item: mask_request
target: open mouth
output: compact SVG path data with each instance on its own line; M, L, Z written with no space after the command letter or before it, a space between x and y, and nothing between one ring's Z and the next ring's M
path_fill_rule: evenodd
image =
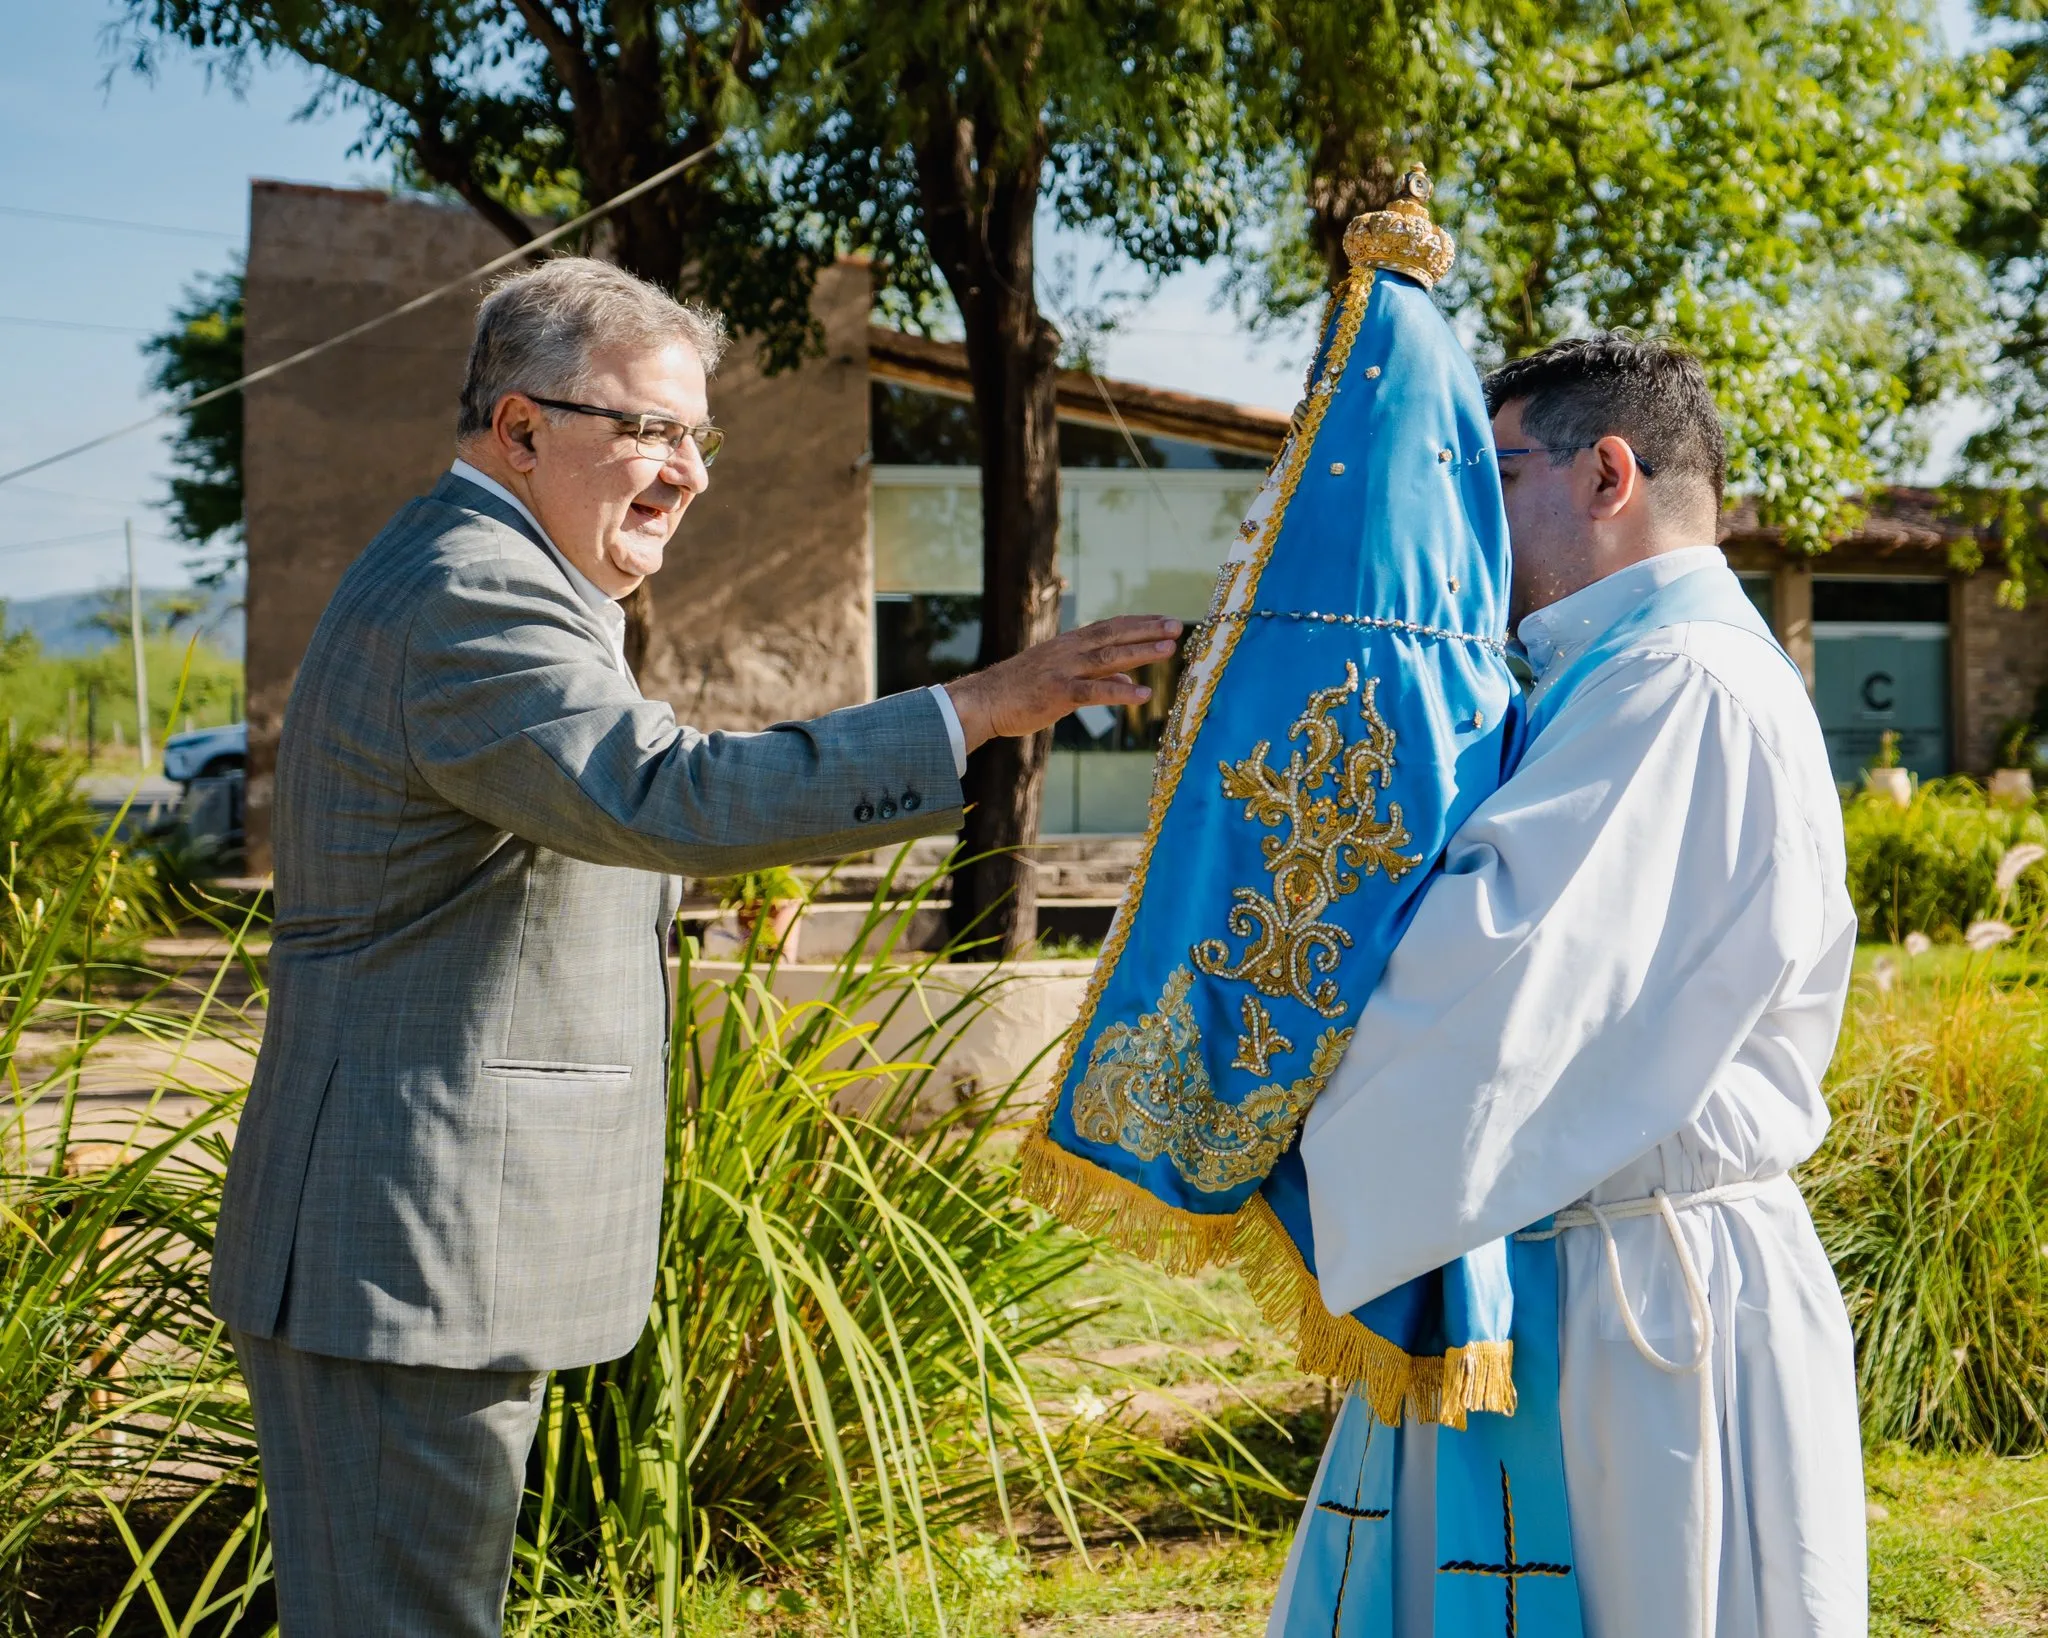
M629 520L636 527L655 525L666 529L669 519L665 510L636 501L629 505Z

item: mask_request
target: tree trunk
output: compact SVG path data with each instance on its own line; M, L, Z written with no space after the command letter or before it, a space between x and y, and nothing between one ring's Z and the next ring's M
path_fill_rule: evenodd
M1318 145L1307 195L1312 212L1310 239L1325 263L1330 288L1340 288L1351 272L1343 241L1350 222L1360 214L1383 208L1392 195L1399 176L1392 158L1381 150L1363 151L1358 130L1330 128Z
M967 333L982 448L983 584L979 665L991 665L1058 633L1061 589L1055 562L1060 498L1055 392L1059 337L1032 300L1029 247L994 277L1024 298L987 304L992 311ZM1003 953L1024 954L1037 942L1036 868L1028 852L1038 839L1042 786L1052 733L1048 730L1026 739L1000 738L989 741L969 758L964 846L970 862L954 872L951 925L978 941L994 939Z
M1060 589L1055 563L1060 497L1055 395L1060 337L1036 303L1034 234L1042 145L1001 162L977 148L977 127L972 120L939 118L917 153L926 239L961 312L980 435L983 563L979 665L993 665L1058 632ZM954 872L950 928L975 942L968 956L1026 953L1037 941L1036 869L1027 851L1036 841L1050 731L1023 740L996 738L972 754L965 782L964 864Z

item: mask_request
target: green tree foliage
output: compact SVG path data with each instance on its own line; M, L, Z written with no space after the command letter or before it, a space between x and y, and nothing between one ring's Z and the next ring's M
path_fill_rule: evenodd
M1952 497L1957 511L2003 546L2006 574L1999 595L2010 607L2024 606L2029 581L2039 581L2048 549L2048 331L2048 74L2048 18L2033 0L1979 0L1977 20L1995 33L2002 47L1994 56L2004 123L2002 161L1983 165L1971 181L1961 239L1983 264L1998 328L1996 351L1984 389L1993 417L1964 447L1964 481Z
M16 631L8 629L7 606L4 599L0 599L0 679L4 679L34 662L40 656L40 643L34 632L26 629Z
M1329 279L1345 214L1380 197L1407 156L1424 158L1440 178L1439 210L1462 246L1445 298L1467 319L1482 357L1514 356L1578 328L1620 326L1671 335L1705 356L1732 436L1733 480L1797 549L1818 550L1853 519L1852 495L1915 464L1926 410L1973 385L1973 348L1981 343L1984 282L1959 242L1970 152L1992 135L1996 62L1948 56L1917 10L1854 0L1766 0L1740 13L1698 0L1609 8L1540 0L1406 0L1394 8L1350 8L1334 0L1267 0L1238 71L1275 141L1274 232L1245 289L1270 310L1293 311Z
M141 621L145 638L173 633L206 609L206 599L194 592L174 591L166 593L152 593L142 602ZM129 594L125 587L108 587L97 593L86 623L125 643L130 639L132 626Z
M243 467L243 395L234 393L182 414L171 446L176 467L165 508L177 536L197 547L226 548L226 556L210 555L189 564L204 585L220 584L242 560L244 496ZM172 316L172 327L148 340L142 350L151 361L148 385L176 400L198 396L233 382L243 374L243 273L236 270L196 280ZM127 634L125 608L116 634Z

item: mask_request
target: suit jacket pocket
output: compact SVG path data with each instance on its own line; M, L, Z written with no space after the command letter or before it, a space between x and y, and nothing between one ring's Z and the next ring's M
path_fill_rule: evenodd
M509 1059L483 1061L482 1070L505 1083L507 1136L514 1140L523 1135L542 1132L601 1134L618 1130L632 1093L631 1066L586 1064Z

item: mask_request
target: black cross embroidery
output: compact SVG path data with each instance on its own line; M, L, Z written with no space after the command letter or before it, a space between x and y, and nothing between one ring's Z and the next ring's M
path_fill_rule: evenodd
M1570 1565L1541 1562L1519 1562L1515 1556L1515 1530L1510 1484L1506 1466L1501 1463L1504 1547L1503 1560L1497 1564L1465 1560L1448 1561L1440 1566L1440 1572L1498 1576L1503 1579L1505 1591L1505 1638L1518 1638L1518 1585L1520 1579L1531 1576L1563 1577L1572 1573Z
M1366 1458L1372 1441L1373 1429L1368 1426L1365 1446L1360 1455L1358 1477L1354 1489L1354 1502L1350 1504L1328 1500L1318 1502L1316 1510L1329 1513L1347 1520L1346 1550L1343 1569L1333 1611L1331 1638L1341 1638L1342 1608L1347 1589L1357 1523L1361 1521L1384 1520L1389 1517L1389 1508L1366 1508L1356 1505L1357 1499L1361 1496Z

